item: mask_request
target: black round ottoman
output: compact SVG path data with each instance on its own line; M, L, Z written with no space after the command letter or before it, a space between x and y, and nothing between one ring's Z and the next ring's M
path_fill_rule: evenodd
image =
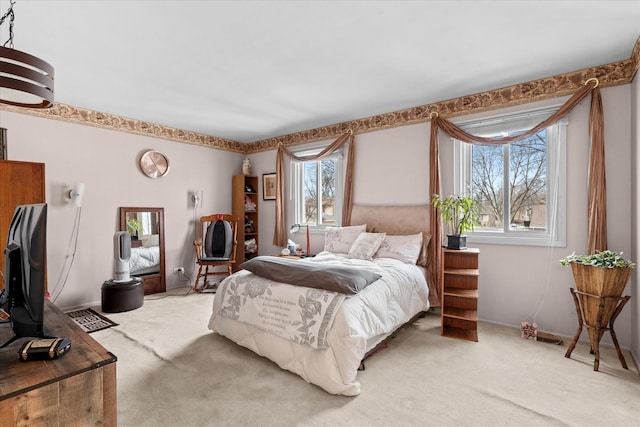
M104 282L102 286L102 312L112 312L110 313L128 311L142 307L144 300L144 288L142 284L142 279L133 276L129 281L123 282L117 282L112 279Z

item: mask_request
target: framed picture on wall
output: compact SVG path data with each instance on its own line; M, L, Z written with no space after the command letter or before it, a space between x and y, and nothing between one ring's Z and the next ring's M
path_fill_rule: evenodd
M262 175L263 181L263 200L276 200L276 173L271 173Z

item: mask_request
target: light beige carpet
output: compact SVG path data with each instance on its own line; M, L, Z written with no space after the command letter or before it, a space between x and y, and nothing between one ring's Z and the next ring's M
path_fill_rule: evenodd
M578 344L570 360L564 357L568 342L560 346L520 338L519 330L483 323L479 326L479 344L439 336L439 316L431 314L408 327L391 341L390 347L375 354L358 375L363 390L358 397L333 396L207 329L214 294L188 294L185 288L171 291L172 296L157 295L148 297L141 308L130 312L106 314L119 325L91 335L117 356L118 426L474 426L640 426L640 378L629 353L624 353L631 370L623 370L613 348L603 348L599 372L593 372L593 359L586 344Z

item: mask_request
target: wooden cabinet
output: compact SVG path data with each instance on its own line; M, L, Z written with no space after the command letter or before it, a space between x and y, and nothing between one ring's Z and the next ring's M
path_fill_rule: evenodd
M443 249L442 266L442 276L441 281L442 285L441 320L441 334L444 336L473 341L478 341L477 326L479 263L479 248L468 248L464 250L457 250Z
M45 301L44 330L51 336L71 339L71 350L59 359L23 362L18 359L18 350L25 339L20 339L0 350L0 425L5 426L39 425L56 426L117 426L116 357L105 349L50 302ZM4 344L13 334L11 328L3 324L0 328L0 341Z
M43 203L46 201L45 194L45 165L42 163L22 162L18 161L0 160L0 270L4 276L5 263L4 256L4 249L6 245L8 229L16 207L25 204ZM4 287L0 281L0 288Z
M258 189L259 181L257 176L234 175L232 183L232 215L238 219L237 241L236 252L236 263L233 270L237 270L244 261L252 258L258 255L259 241L258 235L259 225L259 208Z

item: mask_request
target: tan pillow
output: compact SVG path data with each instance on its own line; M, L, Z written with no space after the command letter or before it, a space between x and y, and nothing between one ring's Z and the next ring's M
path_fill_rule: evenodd
M364 232L359 234L348 253L348 257L353 259L372 260L374 255L376 254L386 235L385 233L370 233Z
M324 250L329 252L347 254L355 241L359 234L366 231L366 224L361 225L342 227L327 227L325 231L325 239Z
M423 233L423 244L421 252L416 264L423 267L427 267L428 263L428 252L427 254L428 249L427 249L431 239L431 234L425 233Z
M155 235L150 235L142 238L143 242L143 246L149 248L147 247L159 246L159 235L157 234L153 234Z
M416 264L421 254L423 247L423 233L417 233L412 235L387 235L375 255L375 258L391 258L399 260L409 264Z

